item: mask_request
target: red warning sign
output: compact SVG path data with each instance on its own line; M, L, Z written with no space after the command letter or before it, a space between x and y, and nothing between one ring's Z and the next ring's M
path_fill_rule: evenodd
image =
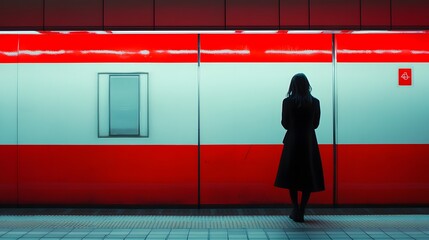
M412 84L412 69L410 68L399 68L398 82L400 86L411 86Z

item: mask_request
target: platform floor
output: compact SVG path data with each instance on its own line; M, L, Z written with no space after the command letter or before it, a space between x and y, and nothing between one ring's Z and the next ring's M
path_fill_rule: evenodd
M334 240L347 239L429 239L429 208L314 208L308 209L305 223L296 223L288 218L290 209L280 208L244 208L222 209L156 209L68 208L0 208L0 239L7 239L118 239L140 239L151 240L168 239L183 240L187 239L198 240L232 240L295 239L330 239Z

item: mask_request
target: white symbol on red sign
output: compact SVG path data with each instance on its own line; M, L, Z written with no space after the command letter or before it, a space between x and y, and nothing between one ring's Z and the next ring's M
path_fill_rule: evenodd
M412 84L412 69L410 68L399 68L398 77L398 82L400 86L411 86Z
M401 77L403 80L407 80L411 78L410 77L407 73L408 72L404 72L401 76Z

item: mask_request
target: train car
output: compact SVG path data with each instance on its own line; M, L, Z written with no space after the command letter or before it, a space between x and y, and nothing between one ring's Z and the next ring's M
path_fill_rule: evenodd
M312 195L309 203L317 205L389 204L418 205L429 203L429 124L429 110L426 98L429 92L429 33L425 31L404 32L324 31L213 31L149 32L81 31L67 32L44 31L40 32L1 32L0 38L0 204L21 206L36 205L129 205L148 206L279 205L289 203L288 191L273 186L280 157L285 130L281 126L281 104L286 95L291 77L300 71L307 75L313 90L312 94L321 101L321 124L316 131L322 158L326 190Z

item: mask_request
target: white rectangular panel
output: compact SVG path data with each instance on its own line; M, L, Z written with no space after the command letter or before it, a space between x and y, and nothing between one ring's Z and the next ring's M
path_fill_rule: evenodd
M429 144L429 110L427 98L429 91L429 63L339 63L337 67L338 113L338 143L343 144ZM413 81L412 86L398 86L398 68L413 68Z
M19 143L24 144L198 144L198 111L197 64L179 63L164 64L156 63L129 63L35 64L20 64L19 71L20 86L19 91ZM98 137L98 106L97 85L98 73L136 73L149 72L151 77L148 98L148 117L141 117L141 119L148 119L150 137L124 138L108 138ZM100 117L104 113L101 110Z
M281 125L282 100L286 97L292 75L301 72L306 74L313 89L312 94L321 101L321 118L320 125L316 132L320 144L333 144L333 115L332 64L328 63L203 63L201 67L201 144L281 144L286 131Z

